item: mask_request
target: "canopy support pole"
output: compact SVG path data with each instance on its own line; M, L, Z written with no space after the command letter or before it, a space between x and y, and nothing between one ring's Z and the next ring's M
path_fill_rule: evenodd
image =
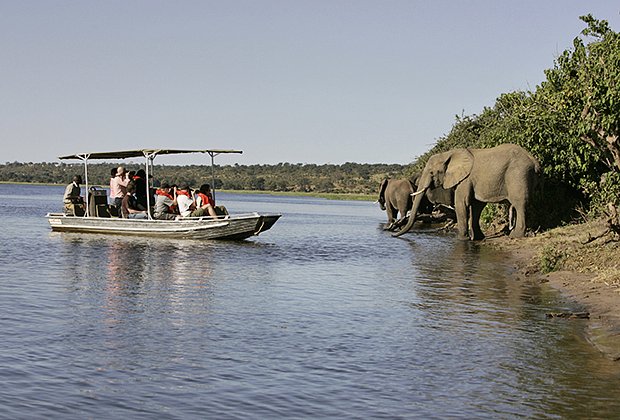
M147 205L147 216L148 220L152 220L151 209L151 203L150 205L151 197L151 186L150 175L153 170L153 161L159 151L147 152L145 150L144 154L146 161L146 183Z
M208 151L209 156L210 154L211 160L211 171L212 183L211 187L212 195L214 202L216 202L216 193L215 182L214 161L214 157L218 155L219 155L219 153L212 151Z
M91 154L85 154L83 155L76 155L78 158L84 162L85 186L85 206L86 206L85 210L84 217L88 217L90 216L89 211L89 193L88 170L88 159L90 155Z

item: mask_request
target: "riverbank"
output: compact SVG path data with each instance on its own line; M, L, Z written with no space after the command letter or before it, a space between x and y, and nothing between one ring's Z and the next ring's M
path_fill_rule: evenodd
M546 284L560 291L567 300L581 306L589 315L587 332L589 341L609 358L620 362L620 242L613 232L604 233L608 230L608 223L602 219L585 223L558 228L530 237L514 240L504 236L496 238L487 239L485 243L495 248L509 252L515 260L515 267L520 278ZM582 322L581 320L567 319L566 322Z

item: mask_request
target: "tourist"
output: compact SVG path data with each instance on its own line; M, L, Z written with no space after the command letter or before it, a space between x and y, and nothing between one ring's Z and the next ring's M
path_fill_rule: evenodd
M117 167L113 167L112 169L111 167L110 178L110 184L109 182L110 188L110 203L113 204L114 202L114 198L112 195L112 184L116 175L117 171Z
M212 217L217 217L217 214L215 210L215 202L211 192L210 185L204 183L196 194L196 207L203 209Z
M141 206L134 195L136 186L134 182L129 182L126 189L126 193L122 200L121 209L121 213L123 218L137 219L147 219L147 213L144 207Z
M82 183L82 179L80 175L75 175L73 178L71 183L66 187L63 199L65 214L70 215L80 216L84 215L84 203L83 198L81 195L81 189L80 184Z
M133 181L135 184L135 195L138 202L141 205L146 209L147 207L147 183L146 174L143 169L139 169L133 177Z
M119 166L116 172L116 176L111 180L110 185L110 195L113 205L118 209L120 209L122 204L122 200L126 193L126 188L129 180L126 176L125 168L123 166Z
M191 189L188 185L184 185L179 189L177 191L177 199L179 210L180 215L183 217L198 217L203 216L208 214L207 210L202 208L197 208L191 193Z
M171 194L172 190L169 184L163 183L160 188L156 190L155 204L153 217L156 219L169 220L177 218L176 209L177 203L177 199Z

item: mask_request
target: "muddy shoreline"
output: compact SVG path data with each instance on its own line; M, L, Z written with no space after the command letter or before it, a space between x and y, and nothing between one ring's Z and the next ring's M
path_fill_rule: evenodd
M589 318L577 322L587 322L586 339L609 359L620 362L620 242L610 237L588 243L587 240L604 230L603 222L599 221L555 229L532 237L512 240L504 236L483 240L483 246L488 246L505 251L511 256L517 276L522 279L547 285L559 291L564 298L580 307L589 314Z

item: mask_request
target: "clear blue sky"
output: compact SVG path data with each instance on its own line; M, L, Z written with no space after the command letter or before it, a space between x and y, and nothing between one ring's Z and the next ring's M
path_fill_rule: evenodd
M230 0L222 1L96 0L0 0L0 161L54 162L59 155L81 152L152 147L243 149L244 155L224 156L217 163L408 163L429 149L440 137L449 132L457 114L478 114L501 93L535 88L544 78L543 70L553 66L553 60L566 49L585 26L577 17L588 13L609 21L613 30L620 30L620 3L614 0L458 0L448 1L436 0Z

